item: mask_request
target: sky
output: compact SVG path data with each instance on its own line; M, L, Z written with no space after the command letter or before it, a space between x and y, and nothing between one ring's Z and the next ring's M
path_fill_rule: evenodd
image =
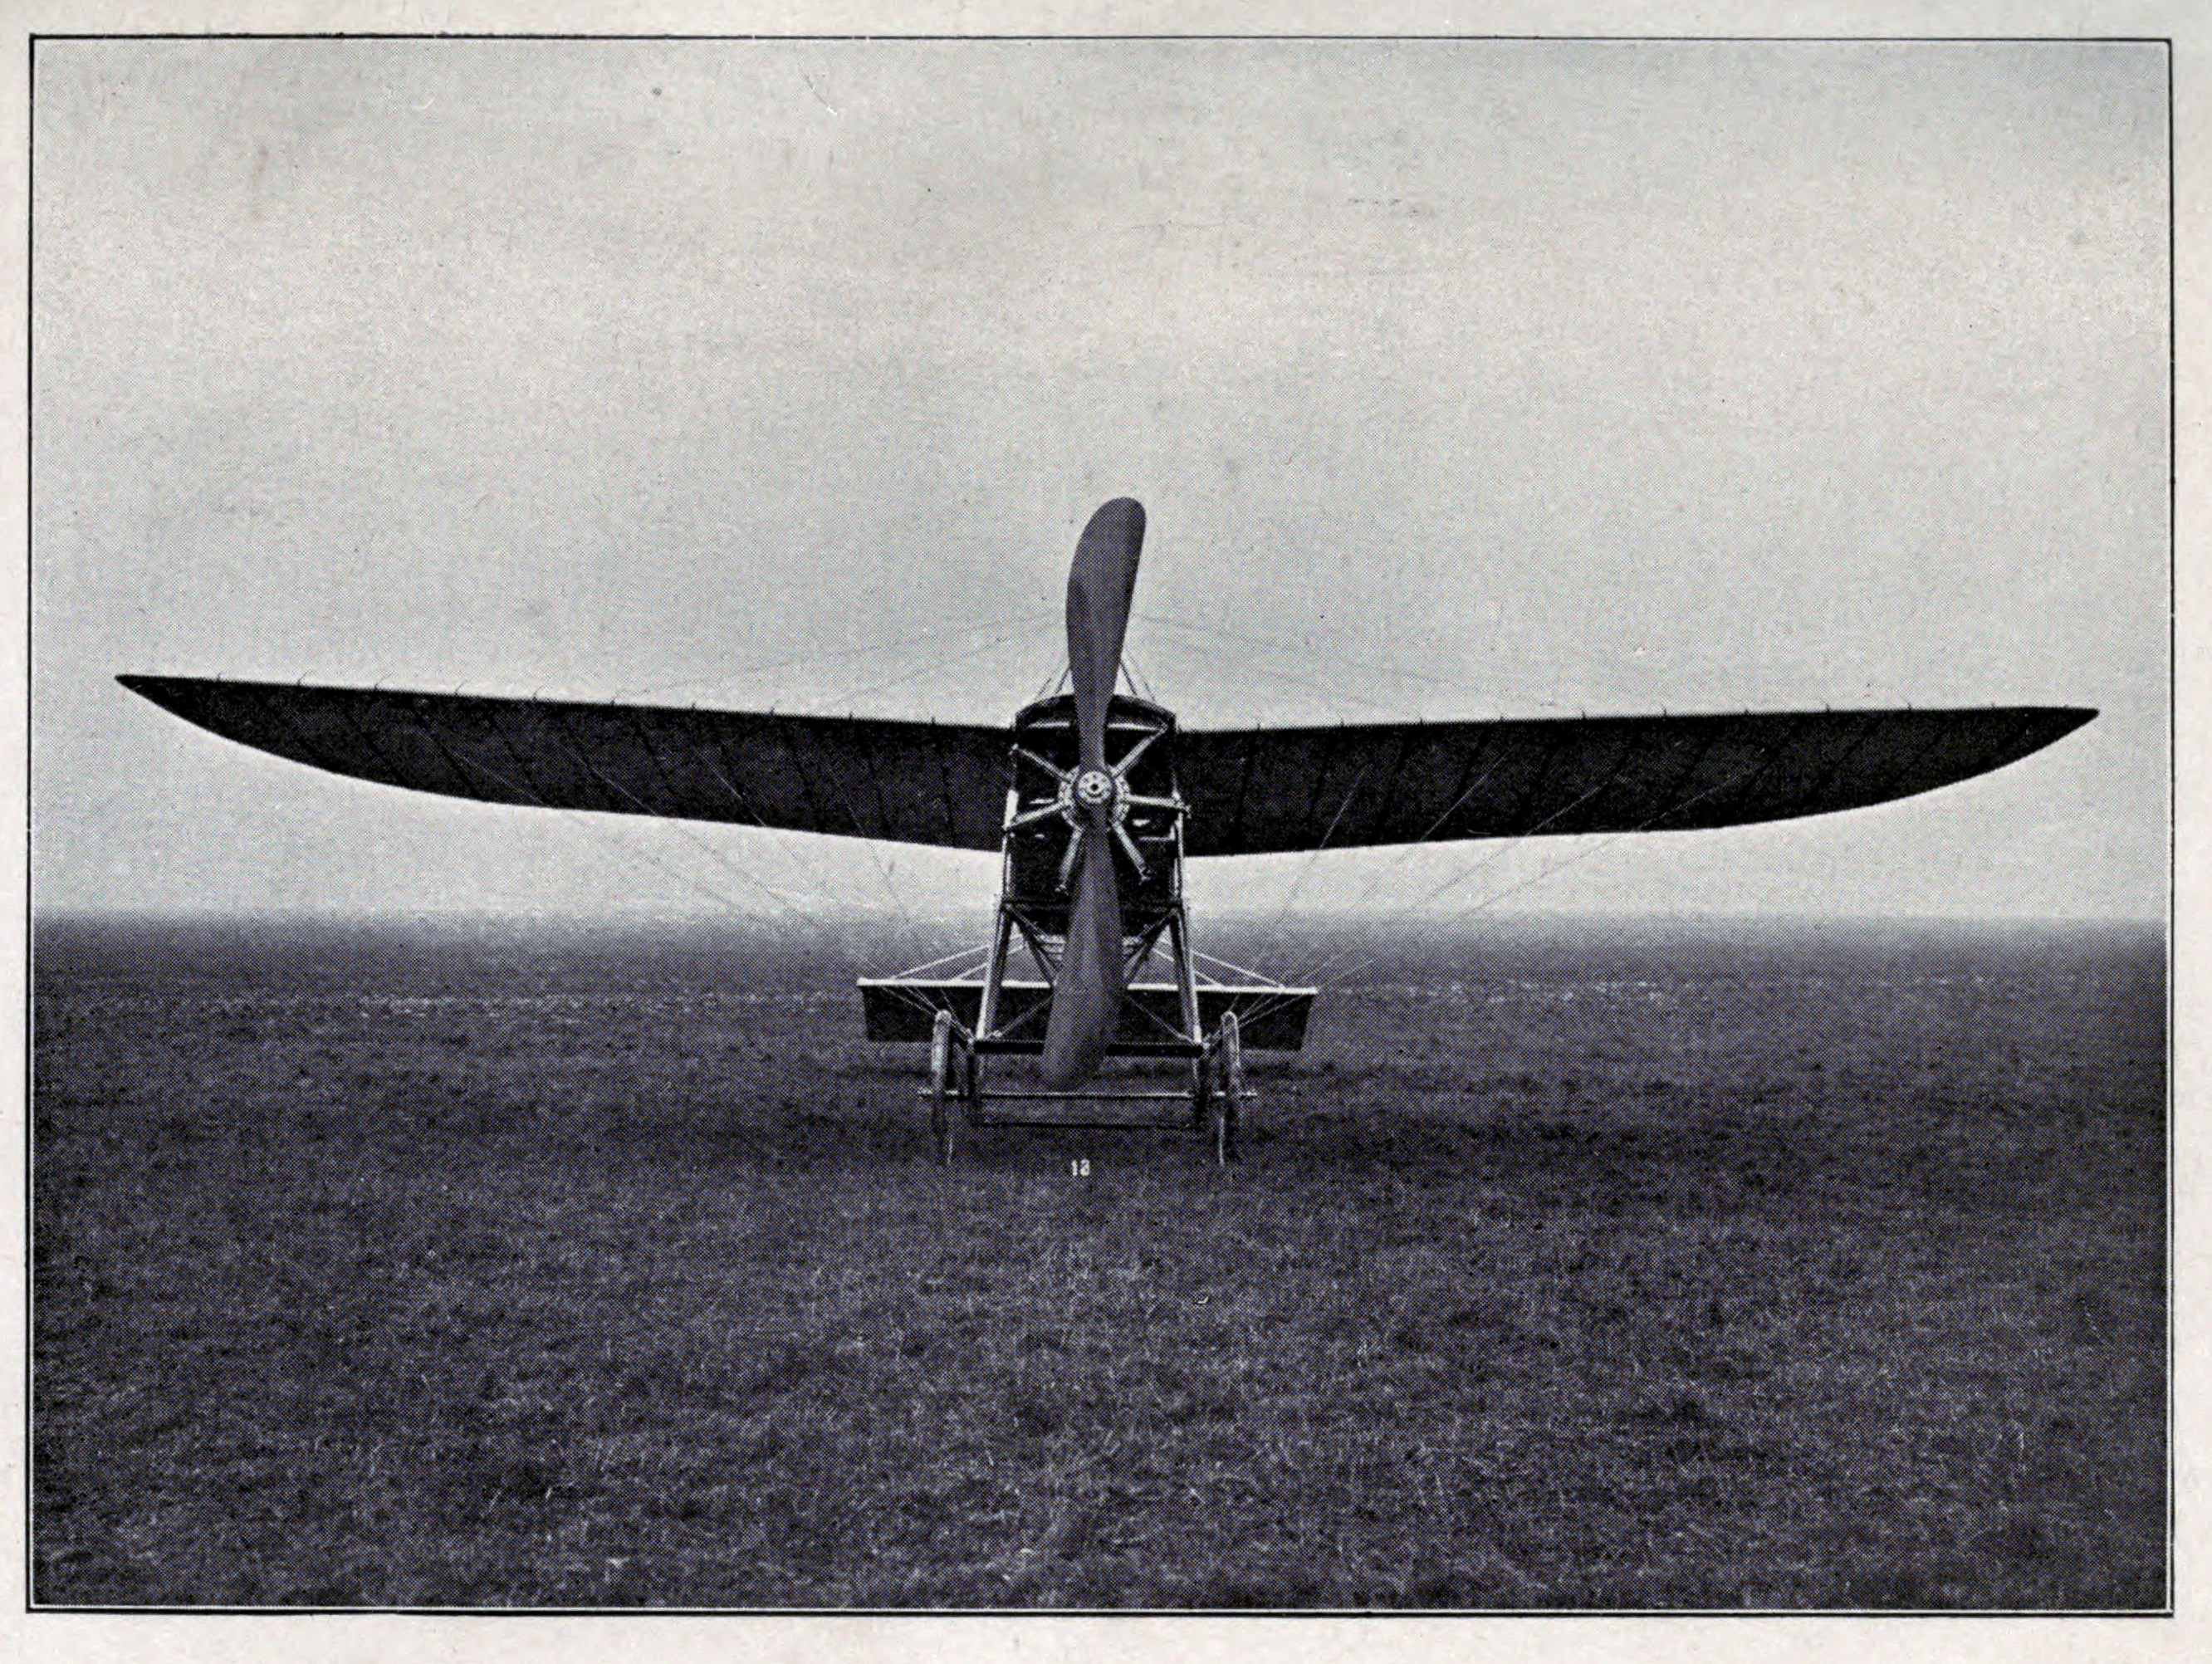
M2088 729L2000 774L1883 808L1766 828L1193 864L1193 907L1320 918L1406 912L2158 919L2166 896L2168 581L2166 58L2155 45L1417 42L40 42L34 67L33 897L40 910L658 918L799 904L940 911L989 901L991 857L460 803L335 778L215 739L124 692L115 674L147 671L1001 722L1061 666L1060 595L1078 530L1103 498L1137 495L1151 518L1128 651L1136 674L1188 726L1593 713L2037 702L2100 707Z

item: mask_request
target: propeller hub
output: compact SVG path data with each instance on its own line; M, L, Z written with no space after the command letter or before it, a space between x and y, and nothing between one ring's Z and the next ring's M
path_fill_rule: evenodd
M1110 769L1079 768L1062 776L1054 801L1060 818L1073 829L1088 825L1092 811L1103 808L1110 823L1118 826L1126 819L1130 809L1130 791L1127 782Z

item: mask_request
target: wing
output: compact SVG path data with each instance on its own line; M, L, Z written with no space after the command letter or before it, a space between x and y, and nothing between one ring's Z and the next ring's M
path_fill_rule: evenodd
M1177 777L1188 803L1184 853L1197 857L1504 837L1711 829L1832 812L1901 799L1992 770L2044 748L2094 718L2092 709L2025 707L1962 710L1835 712L1386 725L1182 732L1176 740Z
M974 849L1000 848L1011 738L1000 729L862 719L755 714L125 675L122 684L188 721L249 746L341 774L385 784L491 803L701 820Z

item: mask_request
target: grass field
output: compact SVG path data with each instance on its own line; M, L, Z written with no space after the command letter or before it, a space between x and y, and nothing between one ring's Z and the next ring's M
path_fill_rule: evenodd
M930 1163L912 1052L865 1046L848 976L732 938L356 933L48 922L39 932L35 1013L33 1576L41 1604L2141 1608L2166 1601L2165 1011L2162 944L2147 932L1501 929L1413 941L1319 1006L1308 1052L1257 1063L1246 1160L1220 1172L1183 1139L982 1134L951 1173Z

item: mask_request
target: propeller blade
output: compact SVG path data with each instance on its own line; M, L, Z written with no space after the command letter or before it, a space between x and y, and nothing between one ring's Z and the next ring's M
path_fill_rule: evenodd
M1102 505L1085 527L1070 573L1066 604L1067 648L1080 744L1076 796L1087 817L1070 857L1080 860L1077 890L1048 1017L1041 1074L1048 1088L1066 1088L1095 1073L1118 1026L1126 981L1112 814L1114 784L1106 775L1104 744L1106 721L1119 671L1146 520L1141 505L1122 497ZM1084 789L1086 776L1095 776L1096 796Z
M1117 875L1107 810L1094 810L1085 828L1079 884L1048 1015L1041 1074L1046 1085L1056 1089L1072 1085L1095 1074L1117 1029L1126 981Z
M1082 534L1070 574L1066 601L1066 629L1069 662L1081 743L1083 768L1103 768L1105 721L1118 673L1146 522L1145 510L1133 499L1121 498L1109 501L1094 513Z

